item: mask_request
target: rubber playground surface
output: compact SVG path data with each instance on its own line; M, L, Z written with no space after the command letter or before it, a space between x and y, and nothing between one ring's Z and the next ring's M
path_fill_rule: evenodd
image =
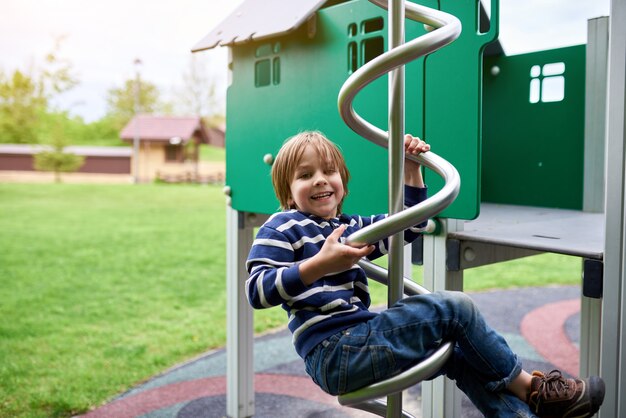
M577 375L579 358L580 288L572 286L529 288L470 293L491 326L501 333L522 360L525 369L548 371L556 368L570 375ZM226 356L224 348L206 353L195 359L166 371L137 386L96 409L82 416L86 418L221 418L226 416ZM368 413L340 406L335 398L322 392L305 374L303 362L292 347L290 334L284 330L256 338L254 349L255 379L255 417L264 418L321 418L374 417ZM403 400L405 410L420 417L420 384L404 393ZM462 418L482 417L467 398L462 399Z

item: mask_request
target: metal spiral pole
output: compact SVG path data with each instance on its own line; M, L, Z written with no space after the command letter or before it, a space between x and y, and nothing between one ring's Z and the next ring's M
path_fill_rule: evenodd
M431 152L408 157L431 169L444 178L445 186L428 200L403 211L404 123L404 64L428 54L450 43L460 35L461 22L452 15L402 0L389 0L389 51L365 64L349 77L340 90L338 101L339 112L345 123L358 134L376 144L389 149L390 178L389 183L389 215L385 220L378 222L351 235L347 241L353 244L370 244L390 236L389 253L389 273L380 271L365 261L360 263L369 275L377 280L389 282L388 303L391 305L403 297L404 287L402 274L403 260L403 231L437 214L451 204L459 193L460 179L458 172L450 163ZM369 411L386 417L411 416L402 411L400 391L430 376L440 368L451 354L453 346L449 341L440 347L432 356L410 369L385 381L376 383L339 397L340 403ZM371 124L357 114L352 105L355 97L363 88L376 79L389 72L389 122L388 133ZM404 44L404 15L410 19L423 23L434 30ZM410 294L429 292L425 289L408 284ZM386 0L369 0L380 7L387 8ZM377 399L388 395L387 404Z
M403 66L409 62L431 53L450 43L460 35L461 23L457 18L449 14L412 3L406 1L405 8L407 18L423 23L434 29L432 31L390 50L366 63L348 78L339 92L338 101L339 112L345 123L359 135L380 146L388 148L389 133L373 125L356 113L353 107L353 101L357 94L370 83L394 69ZM456 169L447 161L432 152L426 152L409 158L432 170L444 179L445 185L441 190L426 201L395 214L391 214L385 221L374 224L357 232L349 237L348 242L358 244L372 243L401 231L439 213L453 202L460 190L460 178ZM368 0L381 7L386 8L385 0ZM403 162L393 161L392 164L398 164Z

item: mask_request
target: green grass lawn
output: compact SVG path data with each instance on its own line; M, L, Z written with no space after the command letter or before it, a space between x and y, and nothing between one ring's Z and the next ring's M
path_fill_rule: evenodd
M0 184L0 358L0 417L67 417L84 412L157 373L178 363L225 343L225 202L221 187L185 185L34 185ZM469 289L546 285L557 283L574 284L580 282L580 259L554 255L543 255L466 271L465 276ZM255 329L258 333L284 324L286 317L280 308L255 312ZM387 290L373 284L374 303L383 304Z
M494 289L505 289L527 287L564 285L576 285L581 284L581 258L566 256L558 254L542 254L540 255L475 268L464 271L464 290L471 292L476 292ZM387 289L382 285L370 280L370 285L373 303L386 305ZM423 275L421 266L413 266L413 279L421 285ZM378 262L378 264L386 267L386 259Z
M0 370L0 415L34 417L67 416L81 412L178 361L225 342L225 271L224 198L220 187L178 186L155 186L0 185Z

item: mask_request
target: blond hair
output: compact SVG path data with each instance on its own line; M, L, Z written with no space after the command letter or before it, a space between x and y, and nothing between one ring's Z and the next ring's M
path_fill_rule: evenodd
M307 146L312 146L323 162L337 170L341 177L344 190L344 199L348 192L347 184L350 176L346 163L337 145L324 136L321 132L315 131L305 131L289 138L285 141L278 153L272 166L271 173L272 181L275 193L283 210L296 208L293 204L290 186L304 151ZM337 214L341 213L341 209L343 202L343 197L337 208Z

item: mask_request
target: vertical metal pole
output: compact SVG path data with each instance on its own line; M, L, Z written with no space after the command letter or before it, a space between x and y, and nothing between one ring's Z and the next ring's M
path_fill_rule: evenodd
M140 125L138 117L140 112L140 73L139 69L142 63L140 59L136 58L134 62L136 72L136 76L134 88L134 112L135 122L133 144L133 171L134 173L133 180L136 185L140 180L139 173L139 156L140 134Z
M607 88L607 68L609 25L609 18L605 16L588 20L587 29L585 99L584 163L583 202L583 212L603 213L605 197L604 193L605 177L605 135Z
M626 20L626 0L612 0L611 5L609 31L606 137L606 171L612 175L606 175L605 230L605 241L600 358L600 374L606 382L606 393L604 402L599 413L600 418L626 417L626 346L624 326L626 319L626 176L626 28L623 24Z
M247 275L244 265L247 254L253 242L253 228L245 223L245 214L229 207L227 209L227 374L227 417L236 418L250 417L254 415L254 391L253 384L254 378L253 355L253 319L252 310L247 302L244 289L244 285Z
M438 235L428 235L424 236L423 270L425 287L434 290L463 290L463 271L448 271L446 267L446 260L447 252L446 247L447 235L452 232L463 231L464 221L455 219L439 219L442 229ZM453 381L442 376L432 380L422 382L422 418L457 418L461 416L461 396Z
M607 61L609 29L609 17L600 17L588 20L588 40L586 50L585 128L585 145L583 211L604 213L605 191L605 134L607 87ZM600 331L602 300L582 296L581 300L580 347L580 376L598 375L600 362Z
M404 148L403 144L404 130L404 67L400 66L389 73L388 91L389 97L389 119L388 123L389 139L389 214L394 214L403 210L404 202ZM403 297L403 284L402 277L404 265L403 259L404 253L403 245L404 241L402 232L389 237L389 244L388 263L389 271L388 304L392 305ZM389 25L388 30L389 50L404 43L404 21L405 17L404 0L389 0L388 7ZM402 412L402 393L389 395L387 402L387 418L400 417Z

